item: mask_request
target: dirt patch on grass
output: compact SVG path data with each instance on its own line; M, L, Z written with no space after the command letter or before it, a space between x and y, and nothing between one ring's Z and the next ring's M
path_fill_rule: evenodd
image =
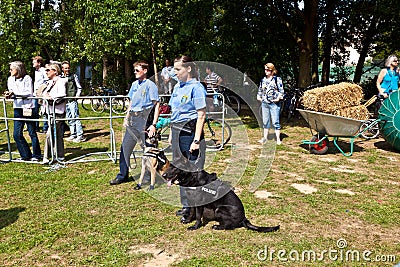
M174 254L169 252L165 249L158 248L155 244L144 244L146 245L131 246L130 249L129 253L132 254L145 254L150 255L143 261L145 262L138 264L140 265L135 264L135 266L142 267L167 267L169 266L180 258L180 254Z

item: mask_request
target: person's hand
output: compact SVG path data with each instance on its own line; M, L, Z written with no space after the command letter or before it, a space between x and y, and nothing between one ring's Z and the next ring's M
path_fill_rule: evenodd
M123 127L125 127L125 128L129 126L129 119L125 117L123 123Z
M190 150L191 154L192 152L199 149L200 145L201 144L195 144L193 141L190 146L189 152Z
M151 137L155 135L156 131L156 127L154 125L150 125L147 130L149 138L150 137Z
M172 136L173 135L169 134L168 139L168 144L171 145L172 145Z
M12 97L13 93L14 92L6 91L4 92L4 96L6 99L10 99Z

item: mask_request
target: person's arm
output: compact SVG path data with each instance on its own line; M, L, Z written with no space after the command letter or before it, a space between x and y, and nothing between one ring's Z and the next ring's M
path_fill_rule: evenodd
M79 97L80 96L82 91L82 87L79 80L78 76L75 74L74 75L75 83L77 88L76 97Z
M160 109L160 102L158 101L153 101L154 105L154 115L152 125L149 126L147 130L148 130L148 134L150 138L151 137L156 134L156 123L157 125Z
M261 102L262 102L262 92L263 94L262 82L261 82L258 89L257 96L257 100Z
M384 96L384 98L387 98L388 96L384 91L381 86L381 84L385 75L386 75L387 70L386 69L382 69L379 74L377 78L376 85L377 88L380 95Z
M202 109L197 110L198 118L197 118L195 134L194 139L191 145L190 144L190 149L189 151L191 152L195 150L198 150L201 144L195 141L200 141L201 136L205 122L206 114L206 108L202 108Z
M129 126L130 110L132 103L131 99L129 102L129 103L125 117L123 123L123 127L125 127L125 128Z

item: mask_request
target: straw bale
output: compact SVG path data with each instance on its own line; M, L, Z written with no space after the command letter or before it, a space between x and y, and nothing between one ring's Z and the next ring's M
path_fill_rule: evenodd
M302 99L302 102L306 110L307 109L312 110L320 112L331 113L338 109L342 109L347 107L360 105L363 95L362 89L359 85L351 83L343 82L342 83L321 87L306 91Z
M364 105L357 105L359 106L348 107L340 109L337 110L333 112L333 115L340 116L348 118L350 118L358 120L367 120L369 117L369 112L366 106Z

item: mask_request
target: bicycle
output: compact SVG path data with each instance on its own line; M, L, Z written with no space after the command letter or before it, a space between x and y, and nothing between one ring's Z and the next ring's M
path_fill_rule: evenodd
M90 103L91 107L92 110L97 113L101 113L106 109L112 108L110 109L116 114L122 114L126 113L127 107L127 102L125 98L110 98L106 97L104 98L94 98L90 99ZM96 92L98 97L99 96L117 96L117 94L115 90L104 87L99 87L99 91L95 90L94 92Z
M219 150L223 148L230 140L232 136L232 130L229 124L221 119L206 117L204 131L204 137L207 149L212 150ZM170 119L168 118L160 117L156 127L157 129L157 135L161 143L161 147L164 151L169 148L168 138L170 129Z
M305 88L290 88L284 98L281 112L287 116L287 121L290 121L295 115L297 109L302 107L301 100L303 96L305 91L321 86L321 85L322 84L318 83L309 86Z
M380 135L380 131L379 126L376 122L378 115L379 110L384 100L383 96L377 95L379 96L375 96L366 102L364 105L367 106L373 103L374 103L374 107L373 118L371 118L365 121L360 127L360 134L363 138L368 139L372 139L376 138Z
M222 85L220 85L218 91L218 93L222 94L223 98L224 96L225 104L227 105L234 110L236 114L239 114L241 110L241 102L239 97L233 94L229 88ZM218 97L219 105L222 106L222 97Z

